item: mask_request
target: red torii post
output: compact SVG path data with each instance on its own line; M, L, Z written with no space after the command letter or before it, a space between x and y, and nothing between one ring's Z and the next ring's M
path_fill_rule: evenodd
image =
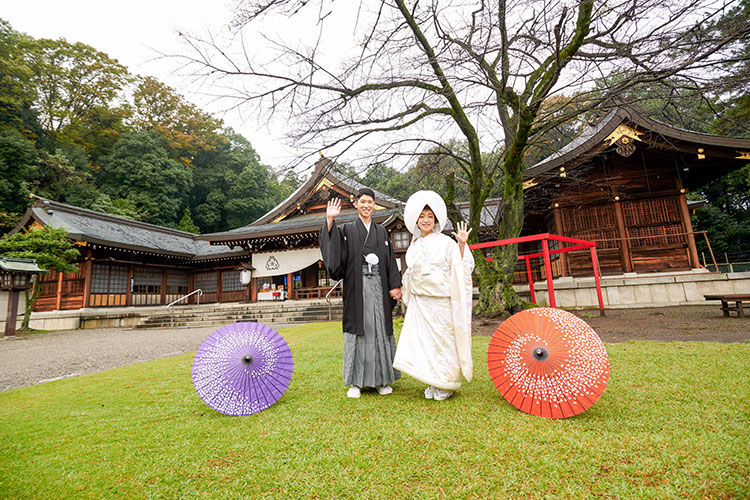
M534 258L543 257L548 290L549 301L551 307L556 307L550 259L550 255L589 248L590 251L597 292L600 315L605 316L596 250L596 242L546 233L489 242L473 244L468 247L472 249L481 249L504 245L522 243L541 240L542 246L542 252L517 256L519 260L524 259L526 264L527 277L530 289L531 301L536 303L533 281L531 270L530 259ZM553 250L549 250L549 240L553 240L573 244L573 246ZM487 257L487 261L491 261L492 257Z

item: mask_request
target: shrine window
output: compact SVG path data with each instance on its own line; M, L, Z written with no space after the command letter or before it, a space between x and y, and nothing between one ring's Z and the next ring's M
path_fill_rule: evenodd
M410 242L410 237L411 237L410 233L404 231L402 232L393 233L393 238L394 248L399 249L403 249L408 247Z

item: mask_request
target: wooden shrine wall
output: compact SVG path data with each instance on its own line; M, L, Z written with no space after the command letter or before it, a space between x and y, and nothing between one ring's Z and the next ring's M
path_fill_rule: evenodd
M247 288L241 284L238 271L234 267L194 271L151 265L122 263L99 260L78 262L79 269L77 273L60 274L52 271L42 275L42 291L35 304L34 311L44 311L76 309L87 307L116 307L149 305L154 306L165 305L185 295L196 288L202 288L205 293L200 299L200 303L242 301L247 300ZM196 304L196 296L191 296L188 302ZM87 295L86 291L87 282L89 287Z
M661 198L652 198L581 207L569 207L559 209L561 227L558 234L597 242L597 253L603 275L621 274L625 272L651 272L690 269L686 232L681 216L679 195ZM566 254L567 274L573 276L589 276L593 274L589 251L579 251Z
M680 214L679 197L674 197L650 199L626 202L622 203L622 209L633 272L648 272L691 269L687 251L687 243L684 226Z
M618 229L614 204L605 204L575 208L564 208L560 210L562 229L559 234L566 236L597 242L597 255L602 274L606 275L619 274L623 272L620 246L618 240ZM593 275L590 252L587 250L566 253L567 275L574 276L586 276Z
M83 307L84 297L85 271L84 267L80 265L78 273L58 273L54 271L50 271L42 275L42 290L35 303L35 311L47 311L63 309L77 309ZM58 301L58 289L61 288L61 294Z

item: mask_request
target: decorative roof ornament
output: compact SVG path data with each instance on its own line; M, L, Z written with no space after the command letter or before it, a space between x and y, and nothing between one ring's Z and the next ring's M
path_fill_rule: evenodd
M644 132L640 132L624 124L621 124L603 141L609 145L611 145L619 141L622 137L626 137L633 140L641 140L640 136L644 134ZM625 142L629 143L630 141Z
M608 146L614 144L618 145L616 149L617 153L624 157L630 156L635 150L635 146L634 141L640 141L640 135L644 135L644 132L640 132L624 124L620 124L604 141Z

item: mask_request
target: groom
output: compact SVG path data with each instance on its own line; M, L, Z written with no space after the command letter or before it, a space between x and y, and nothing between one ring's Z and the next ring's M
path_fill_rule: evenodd
M392 311L396 301L401 297L401 276L396 264L395 256L386 229L372 221L372 213L375 207L375 194L370 188L362 188L356 193L355 206L359 215L353 222L337 226L334 219L341 213L341 199L335 198L329 201L326 212L326 221L319 234L319 242L324 262L330 276L334 279L343 279L343 323L344 339L343 378L346 385L350 387L346 395L351 398L360 398L361 387L375 387L379 394L386 395L392 392L391 384L400 378L400 373L392 367L396 346L393 334Z

